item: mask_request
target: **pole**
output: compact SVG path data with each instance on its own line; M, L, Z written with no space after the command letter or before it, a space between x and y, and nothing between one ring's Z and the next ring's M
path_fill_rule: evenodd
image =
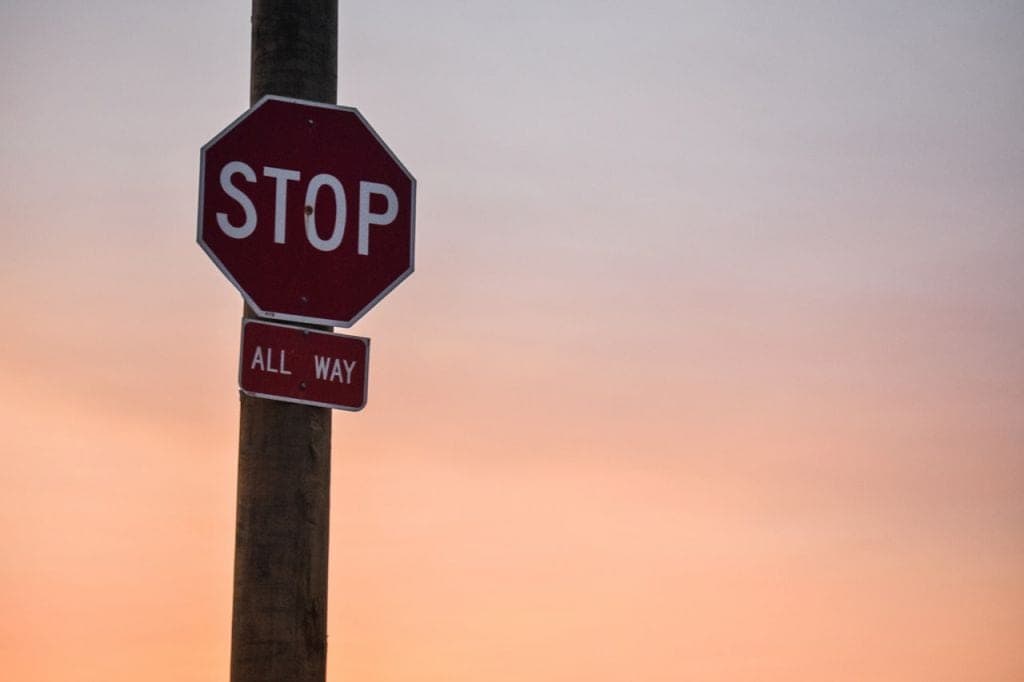
M249 397L241 393L230 682L324 682L326 675L326 627L329 521L331 410ZM267 93L335 104L337 99L337 0L252 0L251 104ZM256 317L246 305L244 317Z

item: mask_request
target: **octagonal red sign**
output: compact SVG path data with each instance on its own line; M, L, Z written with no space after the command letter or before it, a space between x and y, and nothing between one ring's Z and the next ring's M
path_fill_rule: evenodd
M258 314L266 318L349 327L414 270L415 180L356 109L267 95L201 149L198 228L197 241Z

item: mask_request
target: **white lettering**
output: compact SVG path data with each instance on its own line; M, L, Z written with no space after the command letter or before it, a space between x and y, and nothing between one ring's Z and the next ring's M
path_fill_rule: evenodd
M252 360L250 369L259 369L265 371L265 366L262 354L262 350L260 346L256 346L256 349Z
M393 222L397 215L398 207L398 201L396 193L390 186L374 182L362 181L360 187L358 237L358 254L367 256L369 252L369 225L387 225ZM371 196L375 194L382 196L387 200L387 206L383 214L370 213Z
M338 179L328 174L318 174L312 178L307 188L305 198L305 226L307 238L312 246L321 251L332 251L339 246L344 236L347 210L344 189ZM333 231L328 239L322 239L317 231L315 211L317 195L322 186L327 186L334 192L336 209Z
M336 381L342 384L348 384L352 383L352 373L358 362L343 359L314 355L314 363L315 375L318 380L327 381Z
M285 352L282 348L279 352L279 360L280 373L283 375L291 375L292 373L285 368Z
M287 182L292 181L299 181L300 173L294 170L272 167L263 167L263 176L275 178L274 243L285 244L286 209L287 203Z
M305 191L304 219L306 236L310 244L319 251L334 251L341 245L346 231L347 219L346 191L340 180L329 173L319 173L310 180ZM359 201L356 250L359 255L370 255L370 226L386 226L392 224L398 216L399 201L395 190L388 185L369 181L359 181ZM234 239L243 239L252 235L257 227L258 217L253 200L236 184L238 174L248 183L257 183L257 176L252 167L241 161L230 161L220 171L220 185L223 192L240 206L244 220L238 225L232 223L227 212L216 212L217 226L228 236ZM301 173L297 170L268 166L263 166L263 176L274 180L274 244L285 244L287 237L289 183L301 181ZM327 238L322 237L317 225L316 206L318 195L325 186L334 193L335 211L333 226ZM383 212L372 212L371 207L375 196L382 197L385 203Z
M337 376L339 383L345 383L343 376L342 377L341 365L340 361L335 357L333 364L329 381L333 381Z
M218 212L216 216L218 226L227 236L237 239L242 239L250 236L256 227L257 221L256 209L250 198L230 181L235 174L241 174L246 181L252 183L256 182L256 175L251 167L240 161L233 161L226 164L222 169L220 175L220 185L227 196L233 199L242 206L245 218L242 225L236 226L230 223L226 213Z
M326 357L321 357L314 354L315 374L316 378L320 380L328 380L328 371L330 358Z

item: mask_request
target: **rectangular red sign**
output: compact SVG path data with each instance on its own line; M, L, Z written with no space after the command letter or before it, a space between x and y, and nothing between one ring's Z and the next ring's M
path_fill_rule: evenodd
M248 395L289 402L355 411L365 407L367 390L369 339L256 320L248 319L243 321L239 374L239 388Z

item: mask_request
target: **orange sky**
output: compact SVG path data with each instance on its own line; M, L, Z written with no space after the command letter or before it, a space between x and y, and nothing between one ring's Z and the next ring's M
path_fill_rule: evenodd
M1015 682L1024 678L1024 420L1024 282L1021 10L1005 5L795 5L770 11L755 3L648 3L640 7L442 2L431 8L390 3L342 8L342 102L359 107L418 179L417 272L350 331L373 339L368 407L334 416L328 679L388 682L851 680ZM131 3L11 3L0 9L0 64L10 100L0 113L2 290L0 540L0 676L21 682L225 680L228 670L237 424L238 295L194 244L198 148L246 107L248 6L212 2L155 9Z

